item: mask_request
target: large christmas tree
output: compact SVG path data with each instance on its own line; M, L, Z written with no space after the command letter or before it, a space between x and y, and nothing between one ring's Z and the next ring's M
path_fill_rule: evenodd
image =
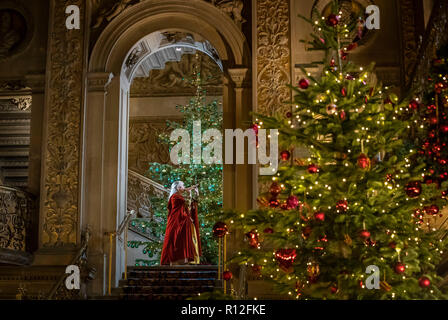
M316 28L312 41L304 41L309 49L324 51L322 74L315 78L304 69L304 77L293 89L295 94L290 113L271 116L257 115L258 128L279 129L282 161L277 174L271 177L270 190L259 197L260 208L242 214L228 213L223 216L230 228L245 232L247 245L231 260L251 266L252 271L264 279L272 281L279 293L284 293L296 298L319 299L433 299L448 298L439 287L441 279L434 271L441 258L444 243L439 233L422 224L416 212L430 209L435 195L441 193L435 184L421 184L426 164L414 146L412 124L419 117L412 109L414 105L409 97L400 101L372 77L373 67L363 68L350 63L350 51L356 48L349 35L356 25L341 24L341 14L335 1L332 14L316 21L306 20ZM308 149L309 157L300 160L293 155L299 147ZM375 283L373 275L379 275L379 287L371 288ZM442 191L446 189L446 182L441 182Z
M210 264L217 264L218 251L217 243L212 234L212 227L217 215L222 207L222 164L182 164L178 165L168 164L151 163L147 175L151 179L160 183L169 190L172 183L179 180L183 181L186 186L199 185L199 196L198 213L202 251L201 263ZM222 109L218 100L207 102L206 91L202 85L202 78L200 70L200 62L195 67L195 72L192 81L197 93L188 103L190 104L177 106L178 110L183 114L183 122L166 121L170 132L176 129L186 129L190 134L193 138L193 121L201 121L201 131L213 128L222 131ZM166 227L167 199L161 199L153 198L152 202L155 216L160 218L157 223L150 226L151 230L157 235L163 235ZM161 135L159 140L170 149L178 142L170 141L169 135ZM155 252L160 253L161 244L147 243L145 250L149 252ZM191 145L191 153L195 146Z

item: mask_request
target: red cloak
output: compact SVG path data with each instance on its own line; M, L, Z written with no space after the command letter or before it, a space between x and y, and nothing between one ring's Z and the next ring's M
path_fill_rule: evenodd
M188 261L194 261L195 253L195 248L192 236L192 223L194 223L196 231L196 235L198 240L199 256L202 254L201 250L199 234L199 226L197 212L197 202L192 200L191 209L190 211L185 205L185 200L183 196L177 193L172 195L168 203L168 217L165 235L161 257L161 265L164 265L179 261L183 262L186 257Z

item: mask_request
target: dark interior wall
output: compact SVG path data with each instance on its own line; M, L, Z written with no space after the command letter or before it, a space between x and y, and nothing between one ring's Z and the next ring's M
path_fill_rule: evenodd
M10 7L14 8L20 7L26 12L27 20L27 33L26 37L29 37L29 42L24 48L12 56L0 60L0 78L7 79L14 79L21 78L28 74L41 74L45 73L46 62L48 30L49 8L49 0L16 0L12 1L4 0L0 0L0 9Z

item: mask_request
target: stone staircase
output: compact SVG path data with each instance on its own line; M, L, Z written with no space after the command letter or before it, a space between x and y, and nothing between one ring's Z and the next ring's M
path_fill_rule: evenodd
M221 282L218 278L218 267L209 265L180 265L178 266L130 267L128 269L127 280L121 280L118 288L114 291L114 295L118 295L122 300L183 300L189 297L195 296L200 293L212 291L217 288L222 288Z
M29 151L30 143L31 108L26 108L14 102L13 99L0 99L0 185L12 187L26 188L28 181Z

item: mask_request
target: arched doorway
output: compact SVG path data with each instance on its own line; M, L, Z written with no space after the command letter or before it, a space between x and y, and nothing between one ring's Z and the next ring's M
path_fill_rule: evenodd
M92 234L89 257L93 264L104 267L104 254L108 252L108 240L104 233L115 231L126 214L127 178L128 165L127 160L130 80L141 57L131 58L136 52L132 49L145 37L166 30L174 30L199 35L208 41L215 50L223 66L223 128L244 128L250 120L249 113L252 109L252 92L250 82L251 57L248 44L244 36L231 19L211 4L199 1L193 3L187 0L157 0L142 2L126 10L109 24L102 33L96 43L89 61L86 99L83 128L82 204L81 225L90 227ZM224 207L244 210L254 206L254 167L247 165L224 165L223 176L224 185L223 198ZM121 277L124 265L123 247L119 240L114 241L113 277L115 285ZM102 291L104 276L93 283L92 293L98 293ZM229 251L232 251L233 234L229 242Z
M160 257L167 221L167 205L170 187L174 181L181 180L188 186L197 184L201 196L198 205L199 232L202 251L201 264L214 265L218 264L218 244L213 237L212 228L222 207L222 164L198 164L174 165L170 160L170 150L169 135L174 129L186 129L192 138L193 121L200 120L202 134L206 130L212 128L222 131L222 63L216 51L209 42L198 35L173 30L154 33L147 36L132 49L130 57L137 62L132 69L127 68L125 72L132 75L130 92L129 115L128 172L127 211L135 210L136 216L131 220L127 240L127 266L157 266L160 262Z

